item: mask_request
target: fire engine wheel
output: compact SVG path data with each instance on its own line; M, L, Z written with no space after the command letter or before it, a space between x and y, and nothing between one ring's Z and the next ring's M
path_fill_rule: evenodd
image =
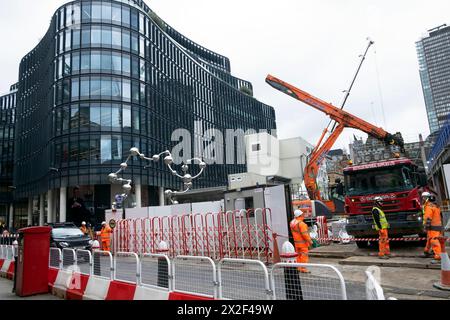
M363 249L368 248L369 246L369 242L367 241L356 241L357 247Z

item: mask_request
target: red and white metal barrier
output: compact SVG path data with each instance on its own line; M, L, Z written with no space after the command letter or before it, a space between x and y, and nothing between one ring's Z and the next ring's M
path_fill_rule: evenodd
M273 236L271 228L272 218L270 209L239 210L224 212L201 214L203 213L188 214L176 216L166 216L143 219L131 219L118 221L113 236L113 252L133 252L138 254L151 253L156 253L160 242L164 241L169 244L169 256L174 257L180 255L205 256L218 260L225 258L247 258L270 262L273 255Z

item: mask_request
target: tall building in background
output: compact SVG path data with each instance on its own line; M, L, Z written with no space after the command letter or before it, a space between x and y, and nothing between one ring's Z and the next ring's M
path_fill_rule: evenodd
M430 130L430 133L435 133L444 125L450 112L450 26L443 25L427 31L429 33L416 43L419 65L420 74L427 113Z
M29 221L49 222L73 220L69 206L73 187L80 186L80 194L94 224L104 220L104 210L110 207L115 195L122 192L120 186L110 184L107 174L117 171L123 159L127 158L131 147L137 147L148 156L173 148L179 141L173 141L172 133L177 129L187 129L192 135L191 150L204 150L209 141L202 141L208 129L218 129L224 134L227 129L257 130L276 129L274 109L254 99L251 83L231 76L229 59L190 40L168 25L140 0L105 0L101 1L77 0L60 7L52 18L50 28L37 46L21 60L19 73L14 180L17 212L24 212ZM124 174L124 178L132 179L136 206L159 205L164 199L164 188L179 190L183 183L160 163L144 168L147 163L134 159ZM195 183L194 187L212 187L227 184L228 174L246 171L246 165L241 163L208 166L205 174ZM230 144L236 159L246 150L234 141L217 139L217 154L230 153ZM207 154L193 154L209 160ZM40 212L37 218L33 212Z
M16 102L17 84L12 86L9 93L0 97L0 222L11 226L12 221L11 216L13 208L13 176L14 154L14 130L16 106Z

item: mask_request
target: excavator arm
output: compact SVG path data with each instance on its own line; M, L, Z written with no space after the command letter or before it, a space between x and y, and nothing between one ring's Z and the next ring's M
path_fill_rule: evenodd
M267 83L276 89L328 115L333 120L339 124L326 140L322 142L329 130L325 129L318 144L311 154L310 159L304 173L304 180L310 200L322 200L321 195L316 180L321 163L343 131L346 127L360 130L376 138L385 142L386 144L397 145L403 150L404 146L403 140L387 132L381 128L375 126L362 119L359 118L320 99L313 96L306 92L270 75L266 79Z

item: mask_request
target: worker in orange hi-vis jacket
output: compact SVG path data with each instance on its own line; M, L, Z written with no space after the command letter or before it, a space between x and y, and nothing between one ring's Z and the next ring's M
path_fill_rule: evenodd
M291 232L293 236L295 245L296 252L298 252L297 263L308 263L309 259L308 255L309 253L309 249L313 243L309 234L308 227L304 221L304 214L301 210L297 210L293 213L295 218L291 221L290 226ZM298 270L303 273L310 273L306 268L302 267L298 268Z
M100 232L101 246L102 251L111 251L111 238L110 236L113 231L105 222L102 223L102 228Z
M435 198L428 192L422 192L423 206L423 221L425 230L427 233L427 242L426 246L424 250L424 254L426 257L429 252L431 248L434 253L434 260L430 261L433 263L440 263L441 257L440 255L442 251L440 239L443 235L442 215L440 209L435 202Z

